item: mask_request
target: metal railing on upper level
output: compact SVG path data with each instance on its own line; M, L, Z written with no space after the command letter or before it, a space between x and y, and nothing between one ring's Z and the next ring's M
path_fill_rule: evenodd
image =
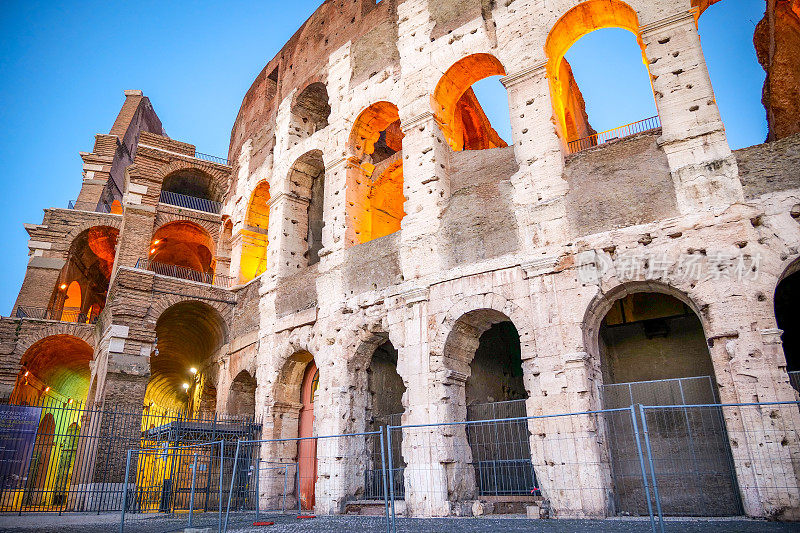
M221 213L222 203L206 199L194 197L178 193L167 191L161 191L159 202L180 207L202 211L217 214Z
M46 308L26 306L19 306L16 311L16 318L27 318L45 320L54 320L66 322L93 324L98 320L98 314L81 312L80 308L76 308L66 307L62 309Z
M654 116L619 127L601 132L585 137L568 142L568 149L569 153L574 153L596 146L615 140L658 128L661 126L659 116Z
M211 162L228 166L230 166L230 163L228 159L215 156L199 152L195 152L195 156L196 158Z
M233 277L198 271L193 269L175 265L162 263L154 261L144 258L140 258L136 264L136 268L152 271L157 274L211 285L223 288L229 288L237 282Z

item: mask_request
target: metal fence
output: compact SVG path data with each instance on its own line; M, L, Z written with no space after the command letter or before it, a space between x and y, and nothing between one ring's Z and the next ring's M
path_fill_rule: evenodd
M210 200L162 190L159 201L163 203L176 206L210 213L219 214L222 207L221 203Z
M173 518L173 520L162 521L164 530L174 530L183 524L187 527L214 527L218 532L222 530L224 486L230 479L233 463L231 455L236 446L221 440L182 446L171 446L166 443L159 447L128 450L124 484L127 489L124 493L120 524L120 533L124 533L126 526L129 530L138 531L138 522L149 517Z
M219 420L186 417L185 413L128 411L109 407L87 408L78 403L45 397L38 406L0 405L0 512L55 512L76 511L89 512L120 511L122 507L126 454L131 449L172 446L222 440L229 442L242 438L250 439L258 435L259 427L247 418Z
M27 318L45 320L54 320L66 322L93 324L97 321L100 312L93 312L89 313L81 312L80 308L65 307L60 309L51 307L45 308L26 306L19 306L16 311L16 318Z
M211 155L199 152L195 152L195 157L199 159L219 164L230 166L230 161L226 158Z
M597 133L592 135L568 142L568 149L569 153L574 153L596 146L612 141L661 127L659 116L654 116L645 119L612 129Z
M160 275L203 283L223 288L230 288L236 284L236 279L232 277L216 274L212 272L203 272L188 268L154 261L144 258L137 259L136 268L148 270Z
M710 376L693 377L606 384L601 387L604 408L621 408L636 404L651 405L676 405L709 404L718 402L713 380Z
M239 441L234 456L234 466L227 495L224 531L233 526L268 520L272 522L294 520L315 513L321 515L337 515L353 513L382 516L384 519L362 524L359 531L388 531L388 499L386 455L383 431L370 432L301 438ZM367 499L375 479L383 496L379 499Z

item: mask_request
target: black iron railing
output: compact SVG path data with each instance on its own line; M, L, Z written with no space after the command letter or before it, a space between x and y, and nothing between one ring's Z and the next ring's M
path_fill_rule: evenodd
M160 275L192 281L211 285L224 288L229 288L235 284L235 278L211 273L198 271L190 268L169 264L162 263L143 258L140 258L136 264L136 268L141 269L148 270Z
M228 159L215 156L199 152L195 152L195 156L196 158L211 162L228 166L230 166L230 163Z
M648 118L619 127L601 132L569 142L568 147L569 153L575 153L602 144L661 127L659 115Z
M220 213L222 205L221 203L210 200L168 191L161 191L159 202L180 207L202 211L216 214Z
M45 320L54 320L68 322L94 324L97 320L99 314L81 312L80 308L74 308L66 307L62 309L25 306L18 306L16 313L16 318L25 318Z

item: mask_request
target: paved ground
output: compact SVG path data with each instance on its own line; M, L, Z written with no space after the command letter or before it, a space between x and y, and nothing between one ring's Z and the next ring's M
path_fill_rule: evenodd
M524 532L551 533L646 533L650 531L649 521L637 519L582 520L531 520L512 518L463 518L459 519L397 519L397 533L520 533ZM299 520L293 516L262 516L261 520L276 522L271 526L253 527L254 514L231 516L229 531L233 533L324 533L345 532L386 533L386 524L382 517L321 517ZM13 532L95 533L117 532L119 528L119 514L73 514L64 516L50 515L0 515L0 533ZM782 523L735 519L670 519L665 522L666 533L779 533L800 532L800 523ZM171 518L150 515L143 518L140 514L126 521L125 532L148 533L163 533L183 530L187 523L187 517ZM208 514L195 517L195 525L199 527L211 527L213 532L217 532L217 516Z

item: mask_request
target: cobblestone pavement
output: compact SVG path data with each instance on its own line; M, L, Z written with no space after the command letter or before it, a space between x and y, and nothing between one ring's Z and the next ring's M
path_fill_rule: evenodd
M397 519L397 533L520 533L524 532L551 533L645 533L651 531L648 520L634 519L585 520L532 520L509 518L461 518L457 519ZM254 515L231 515L229 533L322 533L345 532L386 533L386 523L382 517L359 517L355 516L321 517L299 520L293 516L262 516L261 521L274 521L272 526L253 526ZM64 516L50 515L0 515L0 532L106 533L119 531L119 514L73 514ZM779 533L800 532L800 523L783 523L736 519L670 519L665 522L666 533ZM187 517L171 518L150 515L146 517L136 516L126 521L125 533L162 533L183 531L187 523ZM195 517L195 526L199 528L210 527L212 533L217 531L217 518L215 514Z

